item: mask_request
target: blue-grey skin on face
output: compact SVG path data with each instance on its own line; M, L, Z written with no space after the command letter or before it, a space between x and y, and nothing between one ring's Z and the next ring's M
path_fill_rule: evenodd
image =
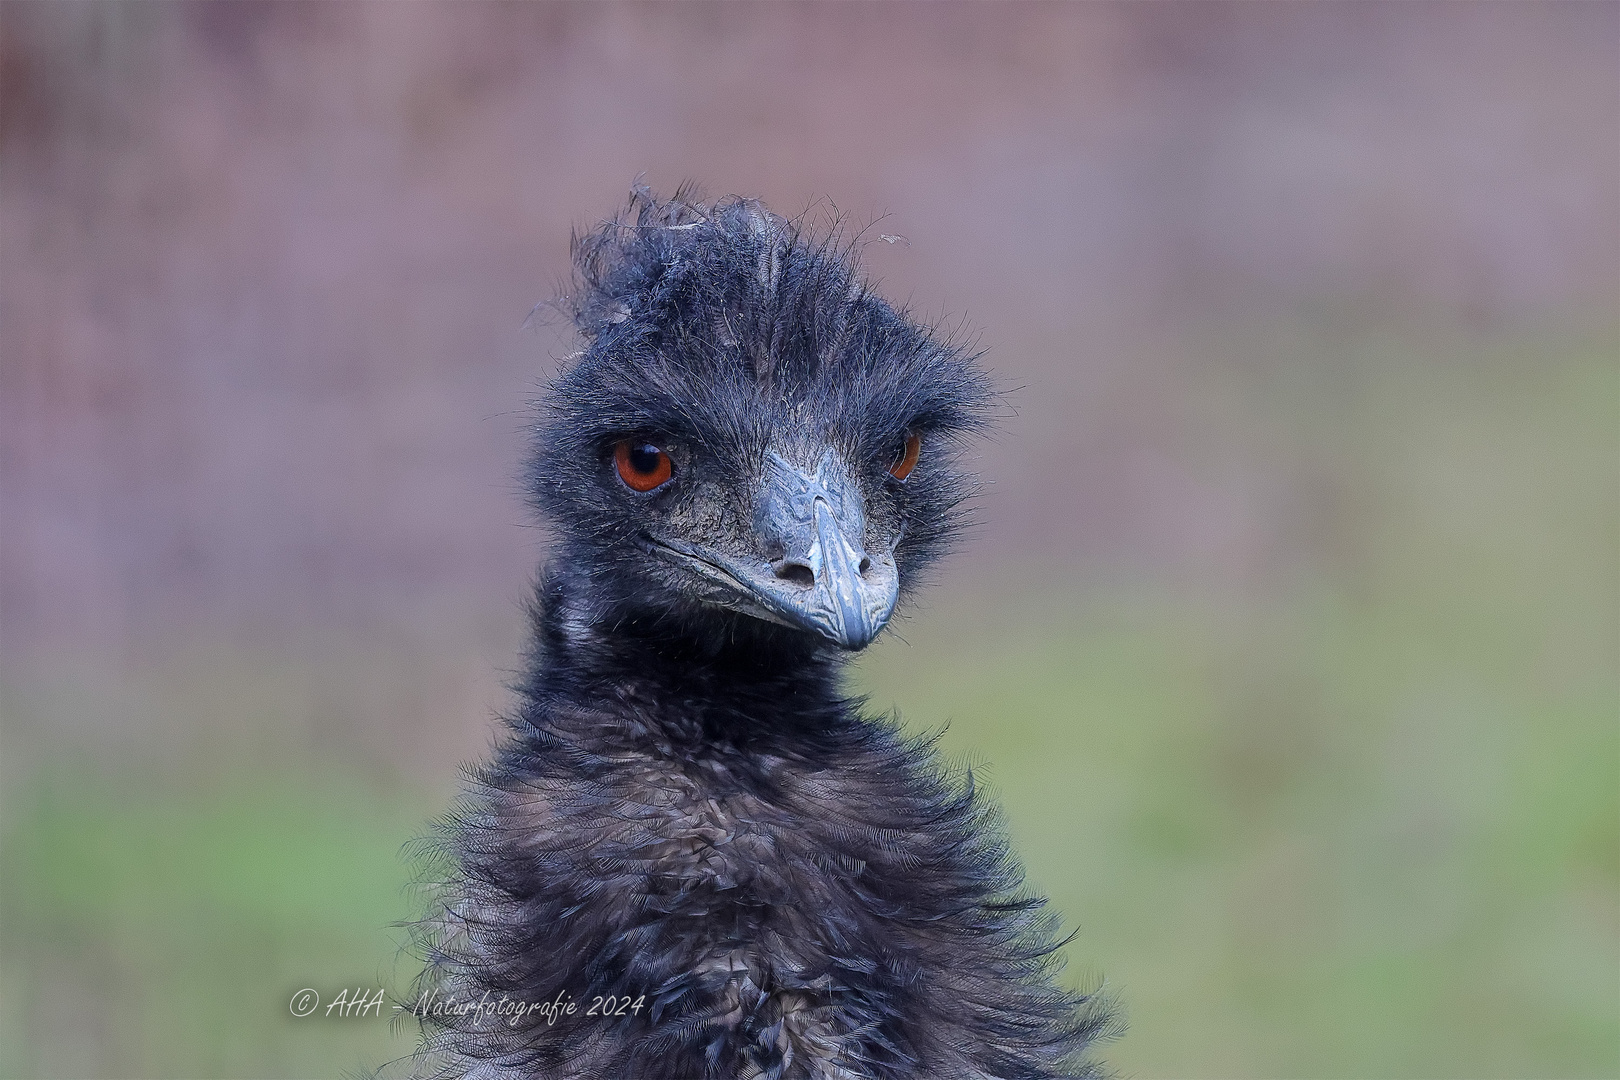
M844 650L860 650L872 641L892 616L899 590L899 575L894 554L900 531L886 541L869 544L864 497L846 465L832 448L825 448L812 468L794 463L773 450L766 452L764 474L755 497L753 553L729 555L717 546L649 531L650 549L673 560L721 590L720 604L758 618L818 633Z

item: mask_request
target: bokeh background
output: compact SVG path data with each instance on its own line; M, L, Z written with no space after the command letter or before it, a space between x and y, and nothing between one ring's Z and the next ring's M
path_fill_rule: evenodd
M528 405L570 345L567 327L528 314L566 277L569 231L611 215L639 174L665 194L685 179L868 231L865 263L888 297L978 336L1009 405L977 463L987 483L970 541L903 626L860 661L855 681L916 731L950 724L944 745L998 791L1031 878L1076 930L1067 978L1118 995L1131 1027L1106 1055L1132 1077L1613 1077L1620 1071L1620 6L1608 3L832 5L11 4L0 6L1 811L0 1070L12 1077L265 1077L351 1074L408 1051L412 1034L375 1018L291 1017L293 991L407 985L396 922L414 911L403 845L456 791L458 765L486 752L522 642L521 602L545 544L518 491Z

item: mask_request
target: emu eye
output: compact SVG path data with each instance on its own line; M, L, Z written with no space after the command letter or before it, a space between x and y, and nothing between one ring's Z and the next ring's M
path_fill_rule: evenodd
M644 493L649 492L667 483L672 478L673 466L670 456L657 446L637 440L624 440L615 445L614 458L617 471L622 481L633 490Z
M917 465L920 454L921 442L920 435L908 432L902 445L897 448L895 456L889 467L889 473L898 480L904 482Z

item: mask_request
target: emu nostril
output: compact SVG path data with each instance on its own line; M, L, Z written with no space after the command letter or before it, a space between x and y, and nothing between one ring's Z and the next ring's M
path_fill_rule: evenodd
M774 569L777 576L784 580L790 581L805 587L812 587L815 583L815 577L810 567L802 563L784 560L776 565Z
M870 558L863 556L858 567L858 573L864 576L870 569L872 564Z

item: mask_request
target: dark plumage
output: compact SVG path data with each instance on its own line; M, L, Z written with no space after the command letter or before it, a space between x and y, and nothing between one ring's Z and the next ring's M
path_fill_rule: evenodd
M422 1071L495 1077L1038 1077L1098 1075L1083 1051L1109 1022L1103 1005L1054 984L1055 923L1019 890L1020 874L983 799L941 767L928 740L911 740L843 694L841 662L883 628L898 598L949 540L970 481L952 463L957 439L979 426L991 394L971 358L867 292L845 246L812 238L750 200L659 202L639 188L625 217L576 240L573 315L586 345L552 387L538 431L530 490L555 533L551 560L538 587L532 652L505 740L450 821L445 849L452 859L441 915L423 924L429 959L422 1002L577 1002L576 1014L428 1016ZM622 1016L585 1015L596 998L630 1003Z

